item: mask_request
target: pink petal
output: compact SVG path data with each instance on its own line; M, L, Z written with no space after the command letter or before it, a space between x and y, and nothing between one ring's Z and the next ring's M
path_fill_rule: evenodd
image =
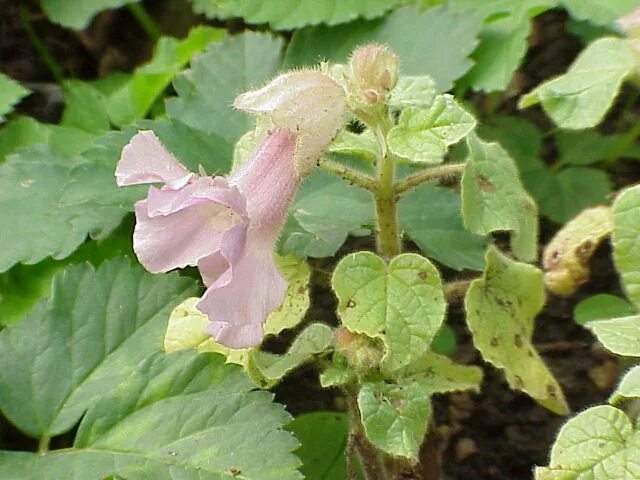
M288 285L273 261L272 245L256 239L248 242L244 255L232 267L228 274L223 275L209 287L196 307L212 320L206 331L212 335L216 341L230 348L241 348L260 345L263 334L263 324L268 315L281 305Z
M122 186L149 183L163 183L173 189L178 189L187 184L194 174L190 172L167 151L152 130L138 132L124 148L115 173L117 185Z
M135 205L136 223L134 234L134 250L142 265L150 272L157 273L187 266L194 266L202 259L212 255L219 251L223 242L225 252L232 251L231 242L239 242L234 248L240 252L244 245L245 233L247 229L247 218L244 210L234 210L233 205L242 204L243 200L240 193L236 192L237 198L228 203L222 201L223 193L217 199L199 198L191 203L187 197L178 205L179 209L174 210L175 204L175 192L170 190L157 190L152 187L149 192L154 204L154 210L149 212L149 200L140 201ZM168 206L164 207L161 202L165 194ZM215 191L210 196L216 198Z

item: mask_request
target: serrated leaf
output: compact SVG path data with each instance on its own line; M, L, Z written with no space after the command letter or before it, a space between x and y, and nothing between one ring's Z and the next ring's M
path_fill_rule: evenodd
M319 258L332 256L345 241L348 235L374 222L374 206L372 197L368 192L348 184L344 180L316 169L302 184L296 197L289 208L289 217L281 234L280 249L286 253L292 253L300 257L312 257ZM340 209L335 208L336 204L342 205Z
M640 232L638 228L640 217L640 185L624 190L616 199L613 205L613 225L612 238L613 256L616 269L620 274L623 286L628 298L633 302L636 307L640 307L640 246L638 239Z
M480 43L472 54L475 64L472 68L459 83L463 85L469 85L476 90L482 90L488 92L505 90L510 82L514 73L519 67L527 50L527 41L531 28L531 18L556 5L556 0L500 0L480 3L472 0L453 0L452 8L468 13L480 10L487 19L486 23L479 36Z
M88 25L95 15L104 10L120 7L130 3L134 3L140 0L42 0L42 7L49 19L66 27L77 30L81 30L88 26Z
M18 103L21 99L30 93L30 91L19 83L11 78L1 73L0 74L0 123L4 120L5 116L13 110L14 105Z
M420 75L429 74L434 78L438 91L443 92L450 89L454 80L460 77L472 66L467 57L475 47L476 41L475 37L482 26L483 19L473 13L469 14L454 13L443 5L422 11L415 7L400 8L389 14L381 20L352 22L348 24L331 27L322 26L300 30L295 33L287 50L285 61L286 66L311 65L317 63L319 59L340 62L344 62L355 47L368 42L378 42L387 44L402 60L402 70L404 75Z
M486 246L486 238L471 233L464 228L460 211L460 196L449 189L427 184L420 186L402 196L399 202L399 221L402 228L405 232L418 246L424 255L455 269L459 270L467 268L475 270L482 270L484 263L484 254Z
M358 395L358 405L361 413L361 417L367 438L378 448L389 454L416 460L421 442L426 433L431 412L429 395L415 381L400 385L381 383L364 383Z
M73 448L53 451L45 455L29 455L6 452L0 453L0 478L15 478L18 461L28 466L21 480L52 480L62 478L80 478L88 480L99 480L114 474L127 480L166 479L176 478L210 480L237 477L256 480L297 479L302 477L296 470L299 462L291 452L298 444L293 436L281 428L290 418L283 408L272 403L272 396L265 392L256 392L238 368L226 365L219 355L180 352L170 355L156 354L143 361L126 381L113 390L107 388L89 410L80 424Z
M616 19L631 12L638 4L637 0L562 0L561 3L569 12L571 16L580 20L586 20L593 24L605 26L613 26Z
M419 384L423 390L430 396L436 393L445 393L468 390L479 392L483 376L482 368L474 366L469 366L458 364L446 357L432 352L427 352L417 360L413 362L401 372L402 376Z
M5 415L22 430L32 436L53 436L69 430L92 402L126 378L140 361L160 349L168 315L174 305L194 290L193 282L177 275L152 276L129 264L128 260L121 258L105 262L96 270L86 264L69 267L54 277L50 301L41 301L29 315L16 325L5 328L0 334L0 404Z
M346 457L344 453L347 444L348 424L347 416L343 413L337 412L313 412L297 416L286 428L294 433L302 445L294 452L302 460L301 473L309 480L344 480L347 476Z
M588 281L590 274L589 261L601 242L608 237L612 229L611 209L605 205L584 210L577 216L564 225L545 248L543 254L543 266L545 274L545 284L550 291L559 295L569 295L575 292L579 286Z
M371 252L358 252L342 259L334 271L332 284L339 301L338 314L344 326L351 331L382 339L385 345L384 363L389 370L399 369L422 355L431 343L444 318L445 304L439 272L427 259L416 254L406 253L393 258L389 264Z
M212 18L221 18L242 17L247 23L258 24L268 23L275 30L291 30L309 25L316 25L321 23L333 25L351 21L357 18L371 19L381 16L389 10L402 3L402 0L333 0L321 2L314 0L287 0L275 2L264 2L260 0L192 0L194 12L205 14Z
M11 157L0 166L0 229L3 247L0 251L0 271L5 271L18 262L29 264L36 263L51 255L55 260L67 257L90 235L94 238L105 238L121 221L124 214L121 209L109 206L95 206L91 208L74 205L61 206L61 201L70 171L82 161L79 157L70 158L64 155L55 153L45 146L31 148Z
M421 109L414 107L405 108L402 112L397 125L390 130L387 136L388 147L392 153L413 162L431 164L441 163L449 147L459 141L471 132L476 124L476 120L454 100L453 96L447 94L436 96L430 107L426 109Z
M63 86L63 92L65 103L65 109L60 124L63 125L73 127L93 133L101 133L110 129L110 122L107 110L106 99L103 93L88 83L77 80L67 80Z
M538 224L537 206L521 184L515 163L504 149L498 143L485 143L472 134L467 140L469 154L462 179L462 216L466 227L472 232L483 235L500 230L507 230L511 232L511 247L515 255L522 260L531 261L537 258Z
M582 129L596 126L602 120L618 93L622 83L634 70L636 63L635 57L630 47L625 40L617 38L601 38L584 49L565 74L544 83L520 98L519 107L524 108L540 103L545 111L559 127L570 129Z
M634 427L632 422L622 410L609 406L596 406L581 413L567 422L561 429L551 451L549 466L535 468L535 480L579 480L583 479L612 480L633 479L640 478L640 432Z
M401 76L398 80L396 85L389 95L388 104L391 108L403 109L409 107L430 108L436 97L436 87L435 82L431 76L427 75L419 75L417 76Z
M110 118L114 124L121 127L145 116L156 99L170 83L172 79L189 61L193 56L202 51L211 43L218 42L223 38L225 31L205 26L193 27L185 39L179 40L169 37L162 37L156 44L152 59L147 63L135 71L130 80L109 96L107 105Z
M592 321L586 325L595 335L605 348L618 355L640 357L640 316L636 315L626 317L613 319Z
M629 369L624 375L616 389L609 398L609 403L617 403L625 398L640 398L640 365L637 365Z
M324 352L331 345L333 337L331 328L324 324L316 323L308 326L297 336L285 354L277 355L257 350L252 351L249 355L248 369L251 375L253 369L257 370L252 377L263 388L271 388L289 372L315 356Z
M482 278L472 281L465 298L465 309L467 313L467 323L472 333L474 344L486 361L505 371L506 379L511 387L526 393L543 406L559 414L567 414L569 409L559 385L531 344L535 317L543 307L545 300L542 272L534 266L516 262L503 255L494 247L490 247L487 252L485 271Z
M589 321L628 316L635 313L635 308L626 300L618 296L609 294L597 294L580 301L574 308L573 315L575 323L585 326Z
M231 153L235 143L244 133L252 128L252 121L245 113L229 108L236 96L241 92L260 86L276 73L281 63L281 51L283 43L281 39L268 34L252 32L246 32L239 35L227 37L219 43L211 44L206 51L193 60L190 68L176 77L172 83L179 97L166 100L166 110L170 118L179 120L189 126L207 133L214 134L223 139Z
M363 132L358 134L350 132L346 130L341 131L337 138L329 145L327 151L333 153L355 155L373 163L381 156L380 149L376 138L372 131L368 129Z

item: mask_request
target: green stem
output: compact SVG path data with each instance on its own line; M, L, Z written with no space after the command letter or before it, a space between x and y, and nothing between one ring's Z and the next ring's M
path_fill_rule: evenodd
M129 10L136 19L149 38L155 42L159 39L162 34L160 29L151 17L141 5L137 3L131 3L127 5Z
M393 156L387 147L386 138L388 132L393 125L391 119L387 117L379 124L375 126L375 132L381 147L382 154L377 164L378 185L374 194L376 207L377 227L377 247L378 253L385 257L390 258L398 255L401 251L401 244L398 226L397 213L397 199L395 187L395 164Z
M37 453L41 455L45 455L49 451L49 447L50 437L46 435L39 439L39 441Z
M38 53L57 83L61 84L65 81L62 69L35 31L32 26L28 16L28 12L24 6L20 6L20 14L21 22L29 39Z
M400 195L413 188L427 181L447 177L460 175L463 173L465 164L463 163L457 163L455 164L443 165L427 169L407 177L397 183L395 189L396 195Z
M375 193L377 186L376 180L367 175L349 167L325 158L320 161L319 166L326 171L364 189Z

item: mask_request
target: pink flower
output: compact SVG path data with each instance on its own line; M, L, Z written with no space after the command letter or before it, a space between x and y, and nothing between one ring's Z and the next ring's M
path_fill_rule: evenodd
M190 172L165 149L152 131L140 131L124 149L116 170L117 185L121 186L145 183L163 183L163 188L150 187L147 198L136 203L135 210L134 250L143 266L153 273L197 265L207 289L196 307L208 316L211 322L206 330L221 344L235 349L261 343L265 318L282 303L287 284L275 265L273 255L274 246L301 178L342 126L345 108L344 93L329 77L314 71L301 71L282 75L261 90L249 93L253 110L267 115L272 127L250 158L227 178L202 176ZM272 84L281 85L284 79L284 89L274 101ZM242 95L235 104L244 109ZM318 104L311 100L319 98L325 102ZM328 108L334 109L332 115L327 114Z

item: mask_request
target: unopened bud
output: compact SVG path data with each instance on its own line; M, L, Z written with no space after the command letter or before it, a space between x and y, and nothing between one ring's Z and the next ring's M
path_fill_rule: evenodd
M358 48L353 53L350 61L352 76L353 93L357 95L360 100L368 104L384 103L389 92L395 87L398 76L398 57L383 44L369 44Z
M344 328L339 328L334 331L334 343L337 351L345 356L350 366L357 370L364 371L368 371L376 368L379 366L383 356L383 348L380 341L361 334L354 333Z

